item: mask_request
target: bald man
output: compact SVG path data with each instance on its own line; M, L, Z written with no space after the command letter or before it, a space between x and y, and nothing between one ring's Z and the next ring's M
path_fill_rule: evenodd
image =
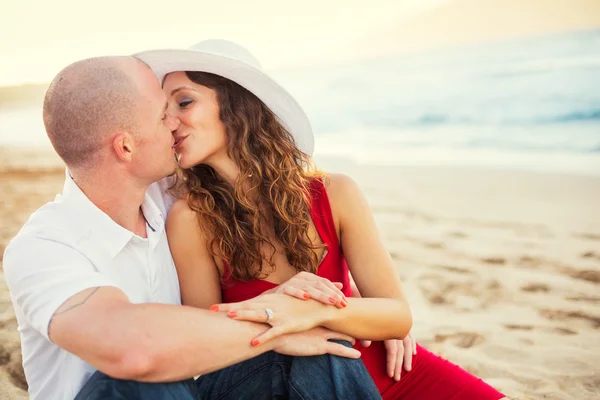
M180 123L168 114L166 97L150 67L130 56L85 59L62 70L51 84L45 97L43 113L46 130L54 148L68 168L62 194L36 211L5 250L4 271L15 308L21 336L24 369L32 399L187 399L208 398L239 399L286 398L380 398L355 349L327 339L352 340L346 336L317 328L301 333L282 336L263 346L251 347L251 339L268 329L268 325L232 320L223 314L181 306L178 279L165 234L164 223L172 201L165 193L168 182L164 179L175 171L172 133ZM195 381L190 377L203 375Z

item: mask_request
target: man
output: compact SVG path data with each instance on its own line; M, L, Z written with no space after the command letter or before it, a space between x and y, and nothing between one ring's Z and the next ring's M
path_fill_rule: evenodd
M175 170L172 133L180 123L166 112L166 98L150 68L133 57L105 57L80 61L62 70L49 87L44 103L44 124L53 146L66 165L68 171L62 196L37 210L5 250L4 271L15 308L22 339L23 363L32 399L84 399L125 398L130 399L259 398L379 398L378 393L355 350L327 339L352 340L346 336L317 327L302 333L281 336L264 346L250 347L250 340L268 329L268 325L231 320L223 314L181 306L178 281L163 225L171 203L164 195L165 182L160 180ZM196 384L189 378L201 375ZM288 357L320 355L316 357Z

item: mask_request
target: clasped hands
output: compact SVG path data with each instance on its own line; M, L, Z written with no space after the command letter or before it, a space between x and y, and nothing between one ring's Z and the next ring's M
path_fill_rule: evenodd
M282 284L254 298L242 302L219 304L211 306L211 311L220 312L226 312L228 317L232 319L262 323L267 323L272 327L252 340L251 344L256 347L283 335L307 331L320 326L324 326L337 310L347 307L348 303L347 299L341 290L343 286L340 282L332 282L309 272L301 272ZM384 341L387 353L387 371L389 377L399 380L401 376L402 367L408 371L412 368L412 357L416 354L416 343L410 334L402 340L393 339ZM368 347L371 342L367 340L361 340L362 347ZM268 308L273 316L269 318ZM338 337L328 337L332 339Z

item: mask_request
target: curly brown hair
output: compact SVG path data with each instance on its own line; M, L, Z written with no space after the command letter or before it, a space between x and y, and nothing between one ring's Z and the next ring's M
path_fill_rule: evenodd
M255 95L233 81L214 74L202 72L186 72L189 79L215 91L219 107L219 117L226 129L228 156L239 166L240 174L233 186L221 178L211 166L201 164L189 169L178 171L176 185L183 184L190 208L196 212L200 226L207 239L208 250L229 265L231 275L235 280L247 281L263 277L275 269L273 259L276 249L269 237L276 238L280 243L291 266L298 271L316 272L318 265L316 249L322 249L325 245L313 243L308 235L311 224L310 209L311 205L310 184L313 179L324 179L325 175L316 169L309 155L302 152L296 145L293 137L279 121L275 114ZM270 257L264 257L260 249L266 243L272 250ZM271 266L270 271L263 271L263 259Z

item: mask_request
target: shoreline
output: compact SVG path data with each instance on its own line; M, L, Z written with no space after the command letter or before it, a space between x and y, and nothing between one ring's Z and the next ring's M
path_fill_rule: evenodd
M410 161L393 162L361 160L345 155L329 153L316 153L313 158L317 167L325 169L342 167L352 170L357 170L364 168L381 170L424 169L447 169L459 171L477 171L493 173L512 173L523 174L552 175L566 177L578 177L594 179L600 178L600 154L596 157L588 153L582 155L598 163L598 169L578 170L545 169L520 166L514 166L508 167L504 165L489 164L462 163L454 161L435 161L431 160L419 161L414 155ZM0 174L15 172L27 173L29 171L49 171L64 170L65 166L62 161L51 147L41 146L36 147L0 145ZM406 152L412 151L407 147ZM576 158L576 153L571 155ZM551 153L544 156L552 156Z

